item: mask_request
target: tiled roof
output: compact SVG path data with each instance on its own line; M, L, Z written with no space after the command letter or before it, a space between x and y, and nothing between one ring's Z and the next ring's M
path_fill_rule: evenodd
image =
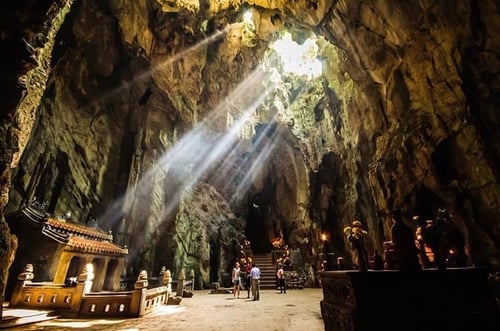
M110 242L106 241L99 241L82 238L82 237L73 236L68 239L67 246L74 248L80 251L91 253L108 253L115 254L124 255L128 254L128 250L120 247Z
M97 229L77 224L72 222L64 221L52 218L48 218L45 224L49 226L54 230L61 230L67 232L70 236L73 234L78 234L93 239L101 240L112 241L113 238L111 234L105 233L97 230Z

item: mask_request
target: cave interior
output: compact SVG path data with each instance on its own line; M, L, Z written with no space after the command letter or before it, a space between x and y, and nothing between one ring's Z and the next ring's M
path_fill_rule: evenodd
M392 211L401 210L405 225L415 231L414 215L432 221L441 207L448 210L465 239L468 266L485 266L493 274L500 272L500 144L500 70L500 6L497 1L352 1L314 0L286 1L186 0L24 1L2 3L1 42L5 57L2 66L1 128L2 252L3 279L15 277L30 259L39 282L51 279L44 267L49 250L38 251L19 211L35 201L47 215L112 233L114 243L129 250L124 274L136 276L141 269L156 276L163 265L177 274L181 269L196 271L196 288L205 288L231 270L234 261L240 257L242 239L248 239L253 254L269 253L280 231L297 267L309 275L308 286L318 286L317 274L327 252L344 258L347 265L355 265L355 255L342 230L358 219L367 233L366 246L369 253L384 251L384 242L391 240ZM13 237L19 242L15 260L9 257Z

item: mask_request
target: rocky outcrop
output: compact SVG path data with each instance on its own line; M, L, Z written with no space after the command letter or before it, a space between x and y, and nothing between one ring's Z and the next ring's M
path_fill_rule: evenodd
M102 2L76 3L59 32L50 64L51 73L36 113L36 124L10 185L10 165L2 189L11 193L6 215L33 197L46 201L50 212L63 213L69 210L82 222L97 217L99 226L114 232L117 242L130 247L132 267L155 274L163 264L173 269L193 268L200 277L199 287L217 278L238 254L238 237L245 232L256 250L267 250L278 231L283 230L286 242L302 251L304 262L318 267L317 255L325 249L319 233L329 234L329 249L348 258L349 253L341 229L359 218L370 235L369 249L382 248L383 241L389 239L390 211L399 208L408 219L415 213L430 219L437 208L449 207L467 238L472 263L498 268L499 160L498 134L498 36L499 24L494 1L459 1L452 3L425 1L283 1L143 1L115 0ZM285 28L299 44L313 36L323 68L321 77L288 75L271 46ZM16 148L2 146L1 154L10 164ZM13 120L3 119L6 133L13 128ZM244 21L247 9L252 21Z

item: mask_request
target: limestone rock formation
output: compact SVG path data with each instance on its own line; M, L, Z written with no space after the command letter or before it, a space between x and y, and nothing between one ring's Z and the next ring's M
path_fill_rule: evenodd
M11 60L16 66L1 66L9 93L1 97L0 181L2 220L0 266L3 271L11 235L3 219L33 197L47 202L48 211L59 215L69 211L83 223L96 218L99 226L114 233L117 242L130 248L131 266L155 275L164 264L175 273L182 268L195 268L198 288L219 277L238 255L240 238L245 233L256 252L269 250L272 238L282 229L287 243L301 250L304 262L318 268L323 245L319 233L329 233L329 249L350 258L341 230L355 219L363 220L369 235L368 249L382 251L383 240L389 240L390 210L401 209L408 220L414 213L430 219L437 208L449 208L467 239L471 263L500 269L499 205L500 120L498 116L500 20L497 1L335 1L331 0L269 1L143 1L119 0L78 2L55 0L33 9L27 17L28 0L8 9L24 33L2 26L2 44L21 56ZM299 45L314 42L313 57L322 60L321 76L290 74L280 57L295 51L278 52L272 47L287 31ZM33 47L40 60L33 65L22 41L27 31L36 36Z

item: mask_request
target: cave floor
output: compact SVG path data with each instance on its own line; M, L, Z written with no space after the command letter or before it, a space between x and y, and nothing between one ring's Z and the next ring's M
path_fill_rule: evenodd
M289 289L286 294L281 294L277 291L271 290L262 290L260 301L254 301L246 298L247 291L242 291L240 300L233 298L233 294L209 294L209 290L195 291L193 298L184 298L179 305L166 305L161 307L155 312L140 318L122 319L69 319L61 318L29 325L11 328L7 330L118 330L126 331L133 330L273 330L305 330L309 331L324 330L324 326L320 311L320 302L323 298L322 289Z

